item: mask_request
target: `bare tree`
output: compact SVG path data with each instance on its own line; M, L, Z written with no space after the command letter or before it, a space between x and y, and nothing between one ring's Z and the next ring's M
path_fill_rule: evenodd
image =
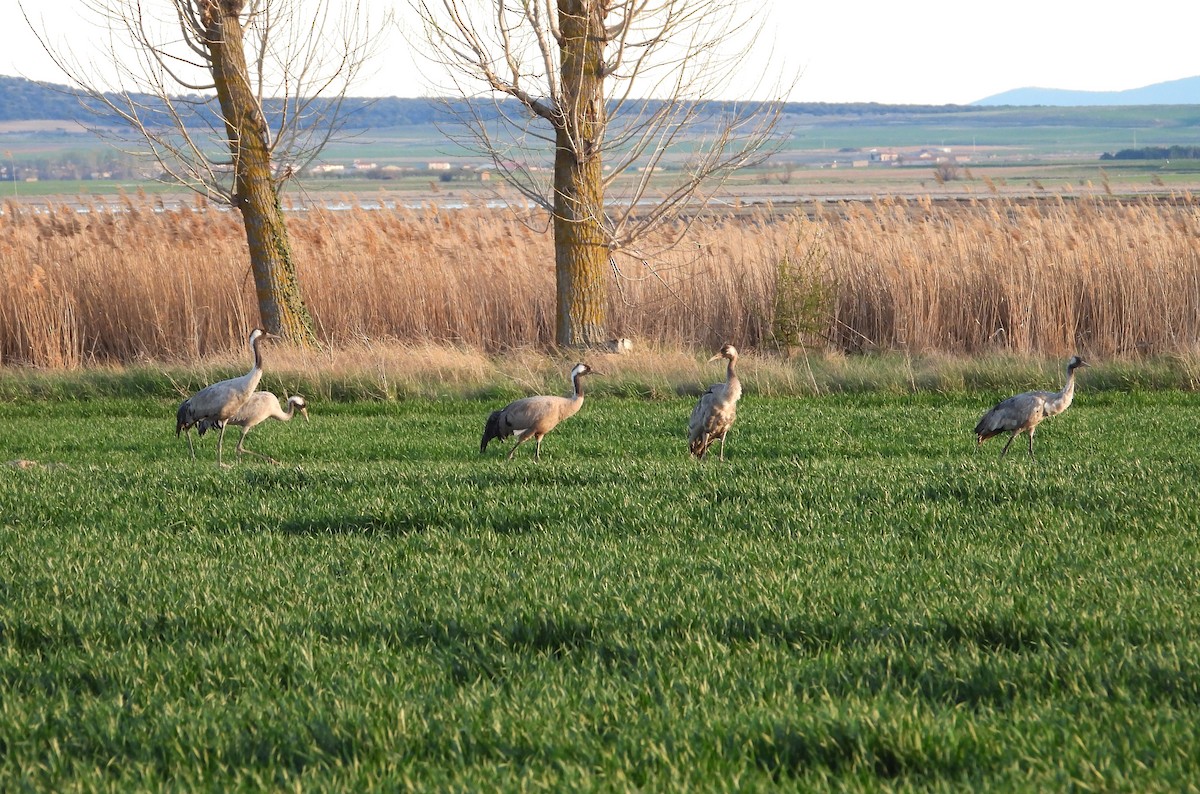
M115 116L125 123L120 128L96 127L119 148L154 161L163 179L240 210L244 223L262 323L266 329L304 345L315 343L314 323L302 300L280 199L281 186L309 163L343 126L343 99L375 43L358 3L306 3L301 0L161 0L150 12L140 0L80 0L80 9L97 23L100 34L91 42L108 68L82 62L68 47L52 44L45 20L36 26L23 5L26 21L69 81L82 93L84 106L106 120ZM100 84L97 74L112 72L117 85L111 90Z
M959 179L959 169L957 163L948 159L938 162L934 171L934 178L938 185L943 185L947 182Z
M791 183L796 170L796 164L790 160L781 164L779 173L777 177L780 184L786 185Z
M424 22L432 58L449 72L454 91L468 101L450 105L463 124L461 142L488 155L502 178L531 202L551 213L555 245L557 294L556 341L562 346L595 345L607 338L605 316L612 255L648 242L652 231L685 216L693 221L730 174L769 156L782 109L782 101L714 102L748 54L754 32L744 17L739 23L738 0L409 0Z

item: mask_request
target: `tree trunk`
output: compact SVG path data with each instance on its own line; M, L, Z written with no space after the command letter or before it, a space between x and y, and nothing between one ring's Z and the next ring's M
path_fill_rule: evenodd
M554 183L554 232L557 293L556 342L561 346L592 346L606 339L607 269L609 254L603 227L603 196L601 144L606 122L603 92L603 60L605 39L603 4L594 0L558 0L561 41L561 117L557 120Z
M240 16L245 0L203 0L202 5L214 80L228 135L235 176L234 199L244 221L261 320L265 329L304 346L312 346L316 341L312 318L302 301L279 195L272 173L266 121L249 82L243 42L244 36Z

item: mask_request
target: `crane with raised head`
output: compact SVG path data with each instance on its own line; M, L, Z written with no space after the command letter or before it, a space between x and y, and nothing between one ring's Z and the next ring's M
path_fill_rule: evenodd
M267 419L273 419L286 422L292 419L297 410L309 421L306 399L302 396L296 395L289 397L286 403L286 409L282 407L279 400L273 393L266 391L256 391L250 397L225 424L241 428L241 434L236 449L237 454L252 454L272 463L280 463L271 457L244 447L244 441L250 430ZM205 419L198 424L197 429L200 435L215 425L214 421Z
M724 359L728 360L726 382L712 385L702 396L694 408L689 422L688 433L689 450L697 459L703 459L713 442L720 441L720 459L723 460L723 449L726 436L736 419L736 404L742 394L742 387L735 370L739 351L731 344L725 344L718 353L709 358L708 362Z
M191 428L205 422L204 426L197 428L200 434L212 426L219 427L217 462L219 466L224 466L222 459L223 437L226 423L253 394L263 374L263 359L260 344L265 340L278 339L279 337L256 328L250 333L249 342L253 357L253 365L249 372L241 376L221 381L205 387L184 401L178 408L176 436L182 431L186 433L193 460L195 455L190 433Z
M1029 391L1007 398L992 408L981 417L974 430L977 439L976 450L986 439L1010 431L1011 436L999 455L1003 457L1017 436L1024 432L1028 432L1028 442L1031 459L1035 459L1034 452L1034 437L1037 427L1044 419L1064 412L1073 403L1076 369L1088 366L1087 362L1077 354L1068 361L1066 383L1060 392L1038 391Z
M570 374L573 390L571 396L533 396L519 399L490 414L486 421L479 452L484 453L491 439L503 440L513 435L518 439L507 456L510 461L520 445L531 438L536 439L535 460L540 460L540 449L542 438L559 424L579 411L584 401L583 377L590 374L600 374L584 363L576 363Z

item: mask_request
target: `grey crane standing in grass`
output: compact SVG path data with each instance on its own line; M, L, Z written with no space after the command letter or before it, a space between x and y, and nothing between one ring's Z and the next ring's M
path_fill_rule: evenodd
M254 360L252 368L247 374L210 385L202 389L183 402L178 409L176 435L182 431L186 432L193 460L195 455L190 433L191 428L205 422L198 430L201 435L208 427L215 426L220 430L217 451L217 464L222 467L222 449L225 426L228 421L253 394L263 374L263 361L260 345L263 340L280 338L259 329L254 329L248 337Z
M707 361L712 362L723 358L728 360L726 382L712 385L701 397L691 415L688 431L689 451L699 459L703 459L711 445L716 441L720 440L720 457L722 461L725 438L736 418L736 404L742 393L741 383L735 371L738 352L733 345L727 344Z
M250 397L225 424L241 427L241 434L236 449L238 455L246 453L257 456L271 463L280 463L275 459L244 447L244 441L250 430L268 418L286 422L291 420L297 410L309 421L306 399L299 394L288 398L286 409L282 408L279 400L273 393L265 391L256 391ZM204 419L197 425L198 434L203 435L205 431L216 425L214 420Z
M502 440L515 435L518 439L507 456L510 461L520 445L531 438L536 439L535 460L540 460L540 449L542 438L560 423L578 412L584 402L583 377L590 374L599 374L586 364L578 363L573 368L570 374L573 390L571 396L532 396L516 400L499 410L493 412L487 417L479 452L483 454L492 438Z
M1067 363L1067 379L1063 389L1059 392L1033 391L1018 394L1001 402L984 414L975 427L977 442L976 449L987 439L1005 432L1011 432L1010 439L999 455L1004 456L1015 438L1023 432L1028 432L1030 459L1034 459L1033 441L1037 426L1044 419L1061 413L1069 407L1073 400L1075 384L1075 370L1089 364L1076 354Z

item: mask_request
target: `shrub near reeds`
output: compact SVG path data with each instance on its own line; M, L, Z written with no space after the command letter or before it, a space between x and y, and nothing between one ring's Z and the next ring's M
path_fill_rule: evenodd
M609 316L610 330L653 348L710 348L731 339L748 348L807 346L840 353L869 350L960 355L989 353L1058 358L1079 351L1098 358L1194 354L1200 330L1200 206L1188 195L1173 201L1051 198L1026 204L999 198L952 204L889 199L732 214L682 229L667 229L648 249L678 238L676 246L647 259L617 256ZM142 200L126 200L118 211L62 205L40 212L9 202L0 220L0 363L72 368L91 363L181 360L239 351L258 313L239 216L199 203L185 211L168 211ZM489 353L552 344L555 294L552 243L541 217L485 208L425 208L309 210L288 215L302 288L324 340L333 348L358 344L440 345Z

